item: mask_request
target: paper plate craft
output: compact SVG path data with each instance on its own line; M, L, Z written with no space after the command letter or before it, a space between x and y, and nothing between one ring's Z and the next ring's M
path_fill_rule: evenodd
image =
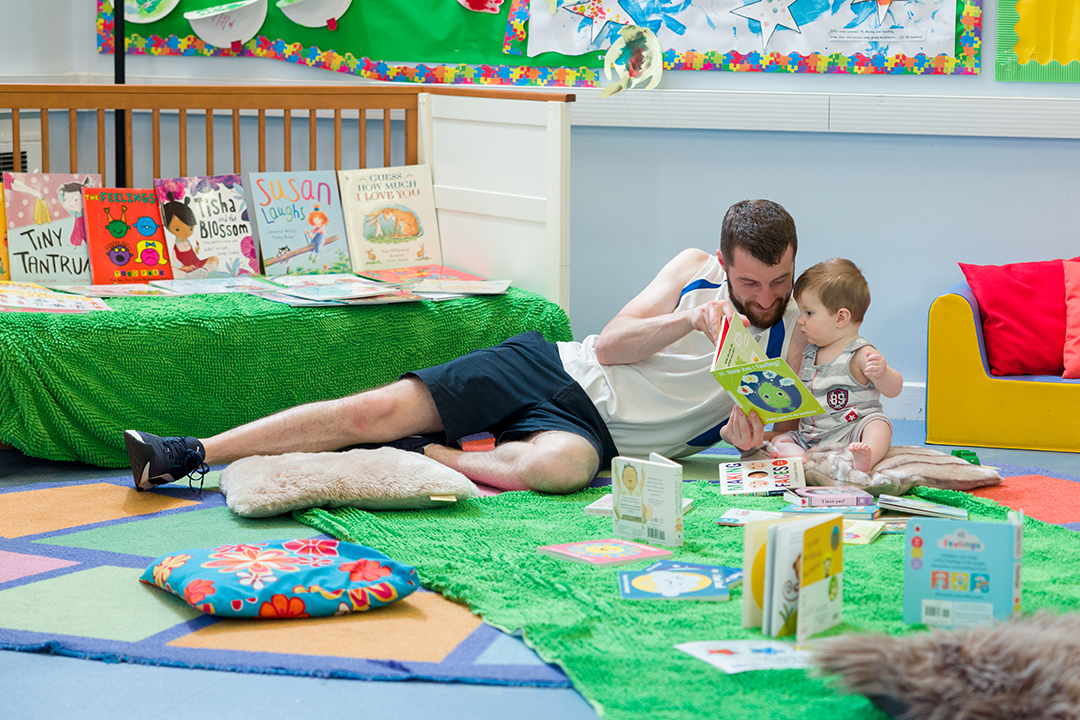
M154 22L165 17L177 6L180 0L125 0L124 9L124 20L131 23L142 24Z
M316 28L326 27L331 31L336 30L338 20L350 7L352 0L278 0L276 5L289 20L301 26Z
M315 538L266 541L180 550L162 555L146 568L139 581L172 593L202 612L221 617L279 619L331 616L365 611L388 605L413 593L420 585L415 568L397 562L371 547L335 540Z
M631 87L645 85L644 89L651 89L657 86L661 79L663 66L662 49L654 33L647 28L630 25L624 25L619 31L619 36L606 53L604 59L604 70L606 79L612 79L613 70L619 77L618 81L607 86L601 93L601 98L605 98Z
M267 0L238 0L238 1L184 13L184 18L188 20L195 34L207 44L217 47L227 47L238 53L243 44L255 37L265 20L267 12Z

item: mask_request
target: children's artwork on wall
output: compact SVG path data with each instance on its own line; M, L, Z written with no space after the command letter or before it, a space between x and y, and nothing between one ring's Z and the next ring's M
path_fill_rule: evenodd
M997 46L995 70L995 80L1003 81L1080 82L1080 36L1076 31L1076 0L1003 0L998 6Z
M621 28L632 24L649 30L658 38L665 70L713 70L792 73L977 75L980 67L981 0L587 0L463 0L425 4L422 12L409 0L384 0L341 7L345 0L283 0L267 8L265 20L250 39L211 37L193 29L184 16L206 11L206 0L180 0L180 10L148 23L125 28L128 54L266 57L375 80L421 83L570 87L602 87L606 51L619 39ZM98 0L98 46L101 53L113 52L112 3L117 0ZM324 7L343 14L320 19Z
M183 15L190 23L197 36L208 44L218 47L227 47L238 53L244 44L254 38L266 19L267 11L267 0L238 0L230 3L187 12Z
M902 72L907 61L916 61L926 73L925 61L937 58L957 59L957 0L927 0L920 2L904 0L856 0L831 3L825 0L671 0L627 5L638 10L630 13L609 12L598 6L610 4L619 9L618 0L591 0L579 6L567 0L552 15L545 0L530 0L527 52L530 56L553 51L574 55L605 46L618 36L619 26L634 23L653 30L666 53L667 69L678 63L678 56L706 50L747 58L757 53L764 54L761 63L771 63L773 57L806 58L817 56L828 62L838 62L838 57L864 58L883 71ZM976 62L969 68L972 72L978 69ZM583 14L581 6L590 8Z
M659 84L663 68L662 51L655 35L647 28L643 28L633 25L623 25L619 32L619 37L611 46L605 56L605 77L610 79L613 71L620 77L618 81L607 86L601 93L601 98L605 98L629 88L643 85L645 89L653 89Z
M180 0L125 0L124 11L124 17L126 22L141 24L153 22L167 16L177 5Z
M276 5L288 19L297 24L306 27L317 28L326 27L332 31L337 29L337 21L348 9L351 4L352 0L278 0Z

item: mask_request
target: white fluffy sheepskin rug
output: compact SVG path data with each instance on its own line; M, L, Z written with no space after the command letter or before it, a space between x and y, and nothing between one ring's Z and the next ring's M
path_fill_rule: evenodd
M808 485L852 485L860 487L875 495L881 494L902 495L916 485L953 490L965 491L980 487L999 484L1002 480L996 470L972 464L960 458L920 446L891 446L883 460L868 474L854 469L852 456L846 445L824 445L810 449L804 468ZM769 457L768 453L775 448L767 442L762 446L742 455L744 460Z
M292 453L273 456L255 456L236 461L221 471L220 486L230 509L244 517L269 517L302 508L350 506L367 509L405 509L446 506L447 500L433 500L431 496L452 497L458 500L478 496L477 487L462 474L418 453L386 447L371 450L357 449L344 452Z
M954 631L937 631L901 637L872 634L842 636L822 641L813 657L822 674L838 675L846 691L865 695L877 706L894 717L909 720L1075 720L1080 717L1080 614L1057 615L1041 612L1033 616L1016 619L1001 624Z

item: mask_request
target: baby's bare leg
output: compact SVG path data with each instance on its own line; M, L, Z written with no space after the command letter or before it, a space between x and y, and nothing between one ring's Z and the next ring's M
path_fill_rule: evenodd
M776 449L769 455L774 458L798 458L806 462L808 457L806 452L798 442L792 437L791 433L784 433L771 439L771 442Z
M883 420L878 419L870 422L863 430L860 441L849 444L848 449L852 452L854 469L868 474L885 456L891 444L892 432L891 424Z

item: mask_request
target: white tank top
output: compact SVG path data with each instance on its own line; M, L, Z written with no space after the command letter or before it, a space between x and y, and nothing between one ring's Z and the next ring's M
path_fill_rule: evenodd
M715 347L704 333L695 330L647 359L628 365L602 365L597 361L594 348L598 335L591 335L582 342L558 342L557 346L565 371L582 386L606 423L617 448L622 455L643 458L653 451L672 459L693 454L720 442L719 431L730 415L733 401L710 373ZM683 289L676 311L687 310L710 301L728 299L728 287L723 268L713 254ZM752 327L748 328L771 357L785 357L799 313L797 305L790 300L782 320L768 330Z

